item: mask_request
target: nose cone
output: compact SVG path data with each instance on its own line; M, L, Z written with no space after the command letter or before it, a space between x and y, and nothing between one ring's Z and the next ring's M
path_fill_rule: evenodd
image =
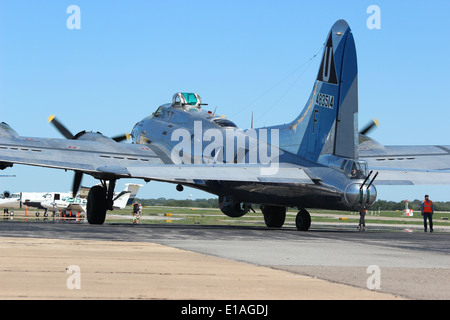
M372 184L368 189L365 185L361 189L361 184L353 183L348 185L344 193L345 200L349 207L353 210L358 210L367 208L373 205L377 197L377 193L376 189Z

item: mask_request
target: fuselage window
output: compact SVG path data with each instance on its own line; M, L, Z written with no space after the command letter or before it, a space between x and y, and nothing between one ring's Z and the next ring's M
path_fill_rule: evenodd
M221 127L237 127L233 122L227 119L223 118L219 118L211 120L211 122Z

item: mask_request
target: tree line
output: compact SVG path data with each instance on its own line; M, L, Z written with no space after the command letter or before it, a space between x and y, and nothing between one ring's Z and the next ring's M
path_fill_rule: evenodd
M155 199L137 199L138 202L144 206L157 206L180 207L186 207L209 208L218 208L218 202L217 198L203 199L186 199L182 200L174 199L167 199L162 197Z
M376 209L380 208L380 210L385 211L393 211L398 210L403 211L405 208L405 201L398 202L381 200L377 200L372 208ZM450 211L450 202L433 201L433 209L436 211ZM409 201L408 208L416 211L420 211L422 202L422 200L417 199L413 201Z
M212 208L218 208L218 202L217 198L203 199L186 199L182 200L172 199L167 199L163 197L155 199L137 199L143 206L159 206L182 207ZM405 202L403 201L398 202L392 201L381 200L377 200L371 209L377 210L379 209L383 211L394 211L398 210L403 211L405 208ZM444 202L434 201L433 203L435 211L450 211L450 202ZM408 204L409 209L416 211L420 211L422 200L417 200L411 201ZM255 209L260 206L254 206Z

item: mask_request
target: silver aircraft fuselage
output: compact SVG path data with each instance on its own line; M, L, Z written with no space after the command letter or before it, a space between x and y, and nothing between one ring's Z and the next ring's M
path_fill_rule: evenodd
M151 146L153 150L158 150L157 154L167 164L210 164L225 163L238 165L248 165L261 164L264 158L275 161L265 163L270 167L301 166L309 178L302 183L276 182L264 182L264 178L259 182L184 180L172 181L175 183L192 187L220 196L231 196L238 201L260 204L296 207L301 208L316 208L358 211L372 205L376 199L376 190L369 180L365 181L368 176L366 162L329 155L321 158L317 163L282 149L289 141L283 141L283 135L279 136L276 145L271 131L264 132L265 128L244 130L239 130L232 121L197 108L184 109L167 103L161 106L150 116L135 124L131 135L133 143ZM278 154L277 162L271 157L273 153ZM359 167L357 172L353 172L355 165Z

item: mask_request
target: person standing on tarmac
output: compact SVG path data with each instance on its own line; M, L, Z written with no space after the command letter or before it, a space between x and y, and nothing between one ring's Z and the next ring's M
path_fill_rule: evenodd
M136 200L132 205L133 210L132 214L133 212L133 223L135 223L137 222L135 221L140 219L140 205Z
M358 213L360 214L360 218L359 223L357 229L358 227L359 231L364 231L366 230L365 221L365 217L367 210L363 209Z
M425 195L425 200L423 200L421 207L421 213L423 217L424 221L424 232L427 232L427 219L429 220L430 228L430 232L433 232L433 227L432 216L434 212L433 206L433 202L429 199L429 195Z

